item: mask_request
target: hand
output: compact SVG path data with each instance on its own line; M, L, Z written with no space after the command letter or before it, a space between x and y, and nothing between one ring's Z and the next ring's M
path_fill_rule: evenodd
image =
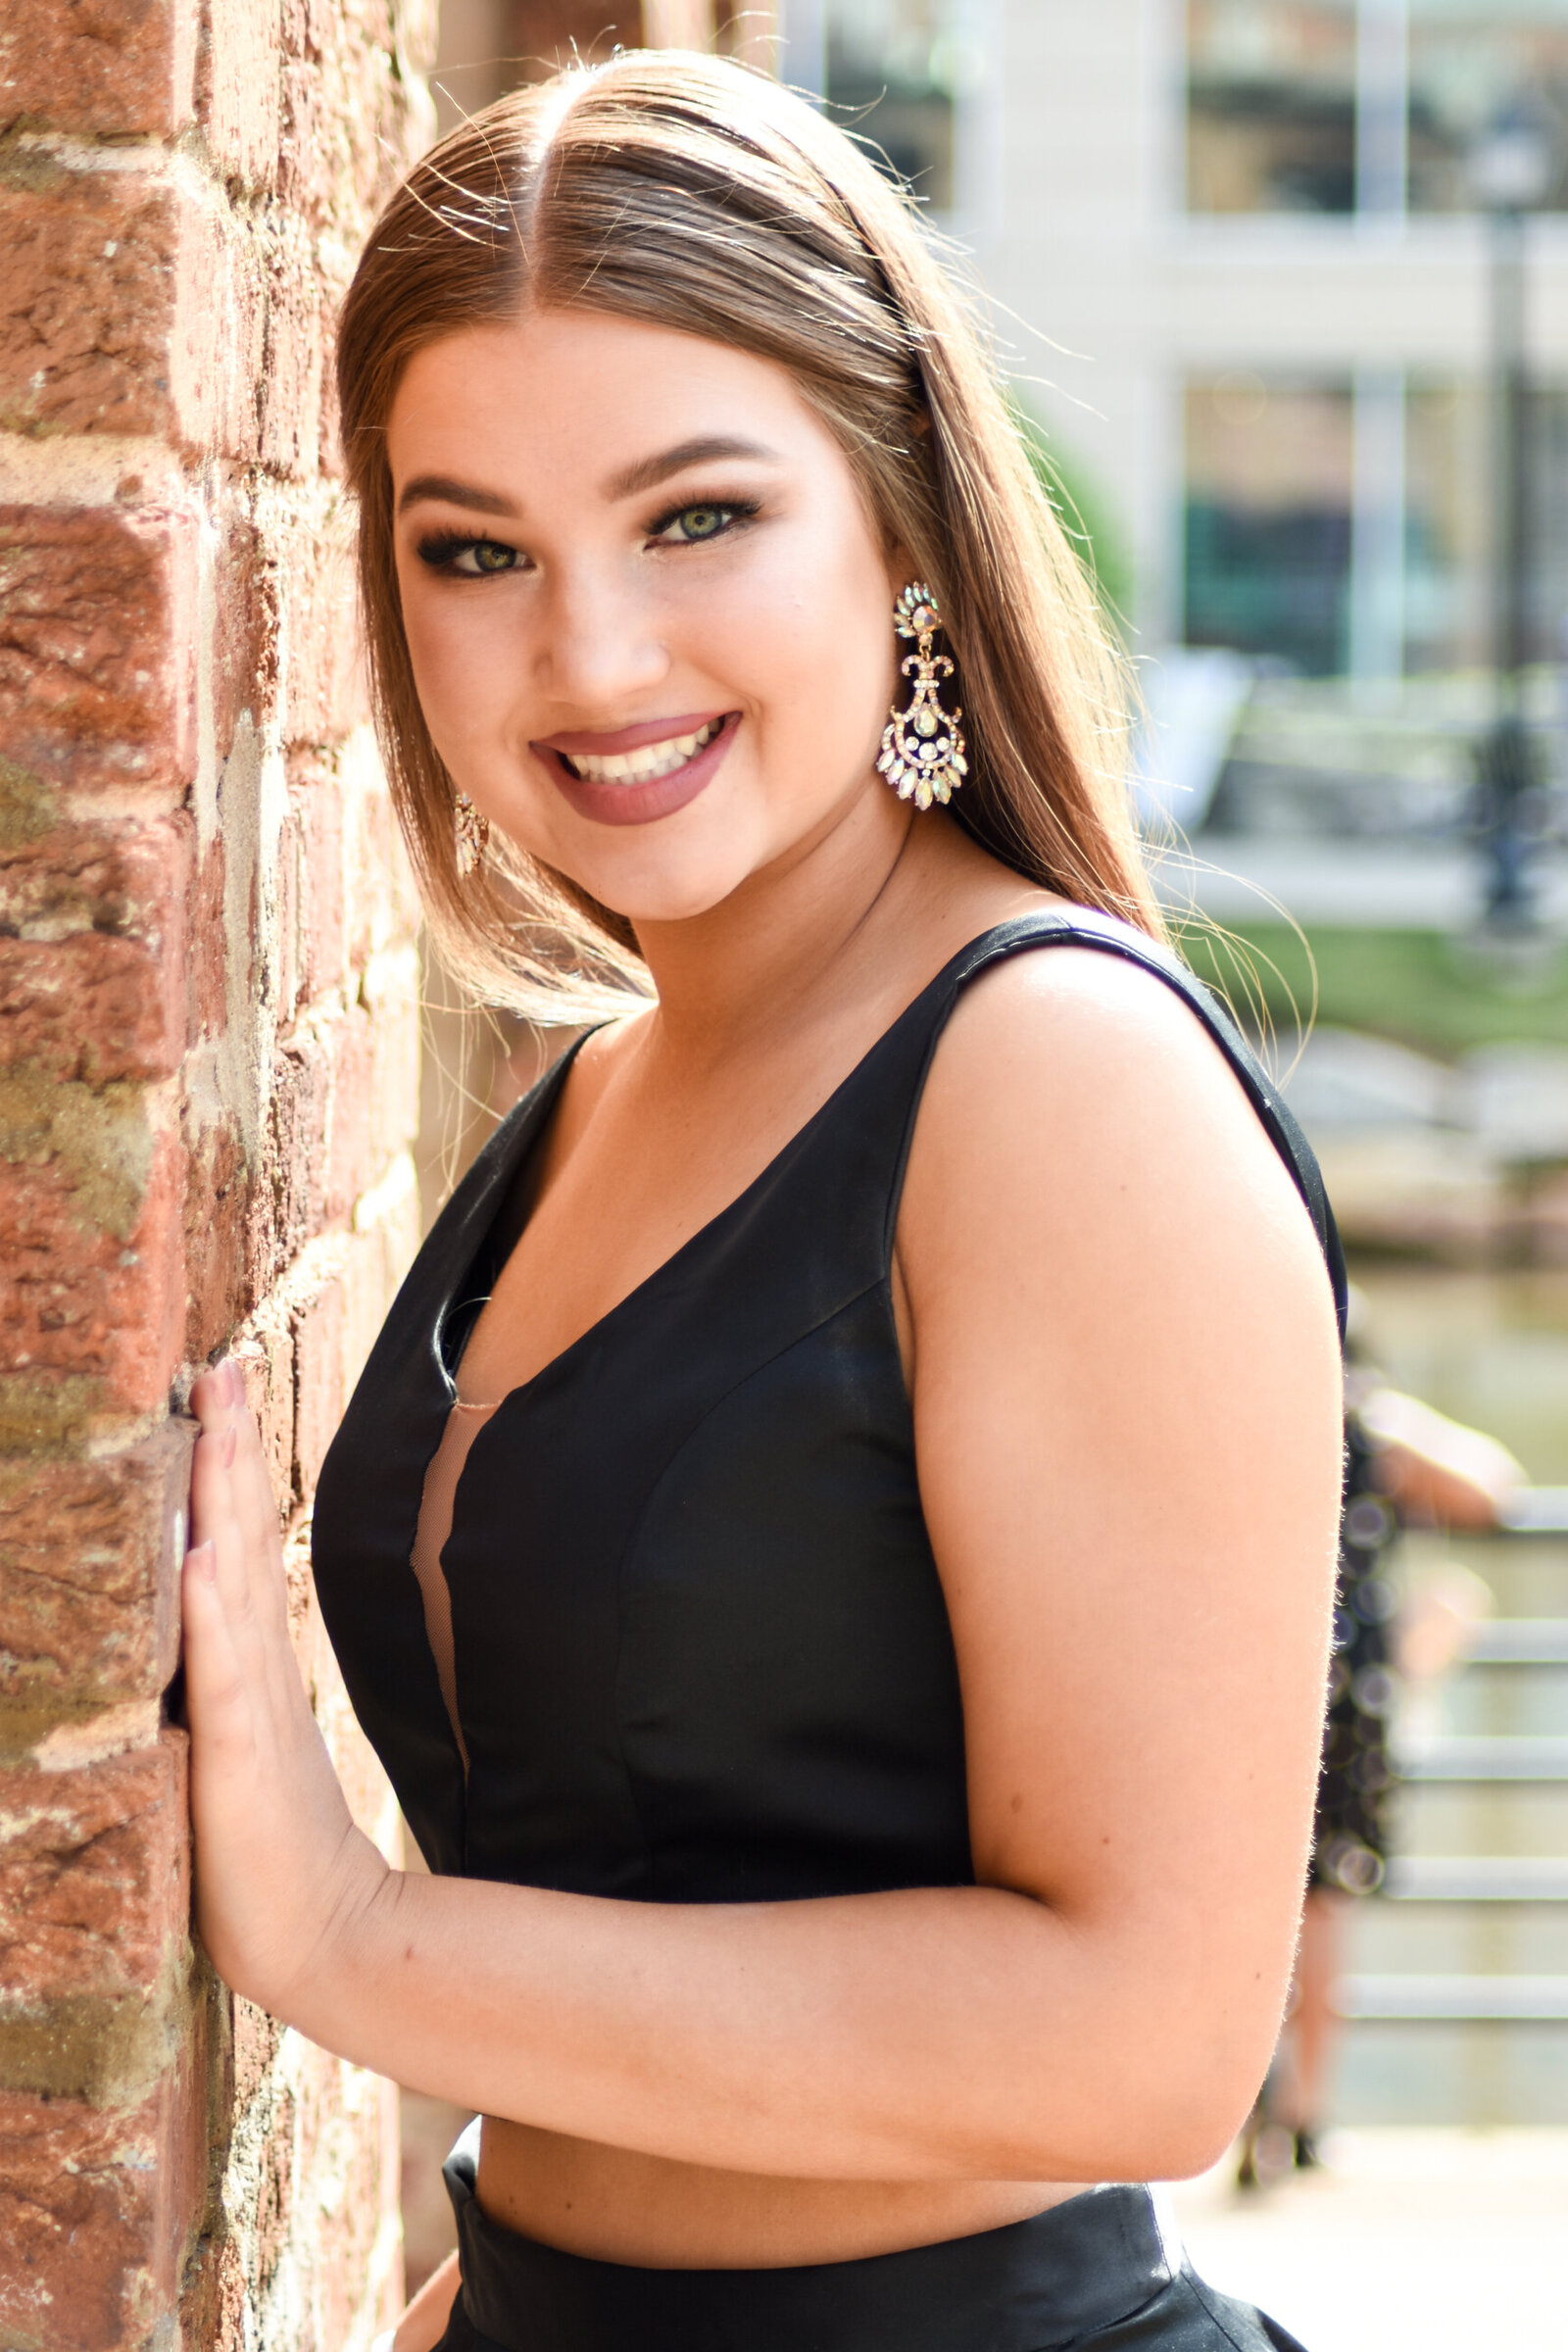
M197 1927L216 1967L231 1987L289 2021L297 1994L329 1965L333 1944L387 1876L387 1865L355 1828L309 1704L289 1637L285 1579L276 1511L256 1426L246 1407L239 1369L230 1359L197 1380L190 1400L201 1425L192 1471L192 1546L184 1564L183 1602Z

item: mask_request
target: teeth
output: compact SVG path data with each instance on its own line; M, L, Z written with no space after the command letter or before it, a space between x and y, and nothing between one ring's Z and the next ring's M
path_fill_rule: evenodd
M652 744L627 754L599 757L574 755L566 762L580 778L597 783L635 784L653 781L677 771L717 736L723 722L716 718L692 734Z

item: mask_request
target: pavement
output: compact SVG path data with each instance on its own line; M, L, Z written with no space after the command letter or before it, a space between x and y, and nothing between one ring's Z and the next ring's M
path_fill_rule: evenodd
M1326 2136L1324 2169L1245 2195L1232 2188L1232 2164L1168 2192L1195 2268L1216 2287L1264 2309L1312 2352L1566 2352L1568 2331L1568 2130L1379 2129L1342 2130Z

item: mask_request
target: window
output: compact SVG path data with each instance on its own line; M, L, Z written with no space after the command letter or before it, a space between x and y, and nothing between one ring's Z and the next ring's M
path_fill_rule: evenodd
M1298 673L1335 674L1345 666L1350 579L1353 431L1352 400L1348 385L1275 381L1239 373L1189 385L1186 404L1185 638L1192 645L1221 645L1276 660Z
M933 210L951 211L954 201L954 121L956 88L961 68L952 0L830 0L826 12L826 95L836 121L860 133L885 155L894 172Z
M1418 212L1466 211L1477 203L1470 161L1489 132L1507 124L1527 125L1544 149L1539 189L1525 198L1523 209L1562 210L1568 200L1568 0L1509 0L1501 6L1482 0L1411 0L1408 38L1408 206Z
M1190 383L1186 397L1185 640L1192 645L1222 645L1280 663L1300 675L1453 672L1486 668L1494 658L1494 396L1483 380L1395 375L1348 383L1290 381L1238 373ZM1533 664L1562 662L1568 651L1568 389L1552 385L1533 388L1525 401L1525 660Z
M1193 212L1227 214L1266 212L1349 213L1355 204L1356 23L1353 0L1190 0L1188 15L1188 203Z
M1568 210L1568 0L1187 0L1187 207L1198 214L1473 211L1491 201L1477 173L1478 158L1504 133L1535 148L1520 210Z

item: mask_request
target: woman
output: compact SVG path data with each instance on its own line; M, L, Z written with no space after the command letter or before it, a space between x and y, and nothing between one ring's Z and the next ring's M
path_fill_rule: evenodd
M332 2050L484 2114L449 2164L462 2251L401 2324L399 2349L1029 2352L1048 2344L1257 2347L1290 2339L1192 2278L1136 2184L1216 2161L1248 2110L1272 2047L1289 1974L1313 1807L1341 1452L1331 1235L1308 1157L1239 1044L1164 951L1114 776L1119 744L1091 605L965 322L904 203L845 137L760 76L695 59L633 57L502 103L423 161L374 232L344 312L339 375L384 752L433 923L494 996L594 1026L500 1129L435 1227L387 1322L321 1477L314 1536L320 1599L353 1697L435 1875L394 1873L351 1827L289 1656L270 1496L231 1371L204 1377L186 1608L201 1934L226 1981Z

